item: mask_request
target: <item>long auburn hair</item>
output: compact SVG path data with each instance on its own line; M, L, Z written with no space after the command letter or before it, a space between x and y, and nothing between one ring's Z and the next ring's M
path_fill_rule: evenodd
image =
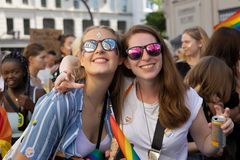
M111 99L113 107L113 109L117 122L120 122L122 106L123 104L123 97L120 95L123 95L124 90L122 86L123 86L123 74L121 70L121 66L118 66L116 70L111 83L109 89L111 95ZM103 29L112 33L116 37L117 45L116 51L120 58L123 58L122 46L121 42L120 35L111 28L106 26L91 26L86 29L83 34L80 41L80 56L82 52L83 40L85 36L88 32L93 30L96 29ZM86 75L84 67L80 66L80 70L78 74L79 78L80 79L85 79L86 77ZM80 62L79 65L81 65Z
M224 103L228 101L230 97L232 89L233 80L233 76L232 71L226 64L224 61L216 57L212 56L208 56L201 58L197 65L192 68L188 73L185 78L185 83L192 87L196 89L199 95L207 102L211 102L211 99L213 95L217 95Z
M190 110L186 107L185 102L185 96L187 88L183 82L182 78L178 72L170 52L163 39L156 30L149 26L145 25L135 25L129 29L123 37L124 50L128 49L129 40L134 34L141 33L146 33L151 35L155 37L156 41L161 44L162 60L162 68L157 76L159 84L159 106L160 104L159 113L159 117L161 125L167 128L171 129L180 127L183 124L188 120L190 116ZM126 72L124 72L126 76L135 77L133 73L125 67ZM125 52L125 56L127 56L126 54Z

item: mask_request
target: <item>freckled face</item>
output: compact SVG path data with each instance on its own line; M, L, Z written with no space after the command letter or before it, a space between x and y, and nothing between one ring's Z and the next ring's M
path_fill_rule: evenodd
M144 49L143 54L141 58L137 60L133 60L128 57L125 61L125 64L127 68L131 69L133 73L137 76L138 79L151 80L155 80L157 76L161 70L162 66L162 53L157 56L149 56L151 55L147 54L146 49ZM151 43L155 43L157 42L156 38L152 35L148 33L137 33L133 35L132 35L129 40L128 43L128 48L131 48L137 46L145 46Z

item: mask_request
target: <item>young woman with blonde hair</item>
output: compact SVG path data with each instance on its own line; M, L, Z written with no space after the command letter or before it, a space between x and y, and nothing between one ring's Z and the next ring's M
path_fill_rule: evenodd
M182 48L184 51L185 58L185 62L180 62L176 63L176 65L182 76L184 77L191 68L198 63L198 62L203 55L207 46L208 41L209 39L207 34L204 30L204 29L199 26L194 27L188 28L184 30L181 39L182 44Z
M120 89L116 87L121 84L121 80L119 77L118 67L122 62L121 47L118 35L115 31L108 27L102 26L94 26L87 29L84 33L81 40L80 60L82 69L84 67L84 73L82 74L81 81L85 86L81 89L75 89L70 91L65 94L60 94L53 90L39 101L36 106L36 110L34 111L32 120L29 126L29 130L26 137L24 138L21 150L17 157L18 160L33 159L49 159L50 157L54 157L54 153L57 153L58 158L62 158L79 159L84 158L93 151L104 152L110 148L111 140L111 135L109 131L109 123L107 119L107 115L111 110L111 100L114 107L112 108L116 114L116 119L119 120L120 102L118 94L121 93Z

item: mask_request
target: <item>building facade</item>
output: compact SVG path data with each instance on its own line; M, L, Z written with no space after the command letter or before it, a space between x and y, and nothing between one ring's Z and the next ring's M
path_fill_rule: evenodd
M166 18L167 32L169 39L172 39L180 35L183 31L186 28L198 25L204 28L210 37L213 31L213 26L224 20L230 16L235 12L240 9L240 0L230 0L232 1L224 0L163 0L163 7L164 13Z
M28 44L29 36L29 29L33 28L36 29L51 28L59 30L62 30L63 34L67 34L71 33L80 37L85 28L92 25L103 25L109 26L118 31L123 32L132 25L135 24L144 23L144 18L147 13L157 9L152 3L147 0L85 0L89 7L93 17L93 24L92 22L88 11L82 0L0 0L0 48L10 48L14 47L23 48Z

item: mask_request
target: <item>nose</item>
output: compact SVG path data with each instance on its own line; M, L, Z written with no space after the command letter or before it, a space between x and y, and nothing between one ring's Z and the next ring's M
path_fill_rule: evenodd
M98 42L97 47L95 51L97 53L103 53L104 51L104 49L103 49L101 44L99 43Z
M147 61L150 57L147 52L145 48L143 50L143 54L141 59Z

